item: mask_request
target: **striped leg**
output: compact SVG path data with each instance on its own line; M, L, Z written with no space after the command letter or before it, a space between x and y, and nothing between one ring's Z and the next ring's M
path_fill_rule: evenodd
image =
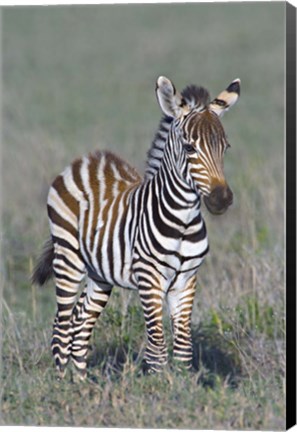
M163 366L167 364L167 349L164 337L162 317L164 294L161 290L154 288L147 288L149 287L141 288L140 286L139 292L142 305L143 308L147 334L147 344L144 359L148 367L148 372L151 373L161 370Z
M87 355L89 344L89 340L94 326L99 316L106 305L111 294L112 286L103 282L97 283L88 277L86 286L79 299L74 309L72 322L73 326L73 336L71 354L73 362L82 379L86 378Z
M53 267L55 275L56 287L57 311L54 323L52 341L51 346L56 365L59 378L64 378L66 367L68 363L71 350L72 333L71 322L73 309L80 286L81 281L85 277L84 264L76 253L64 246L55 244L55 256L53 262Z
M174 358L182 363L187 368L191 368L193 354L191 334L191 317L196 285L196 276L195 276L189 280L183 289L173 288L168 292L168 302L172 323L173 335L174 339L173 352Z

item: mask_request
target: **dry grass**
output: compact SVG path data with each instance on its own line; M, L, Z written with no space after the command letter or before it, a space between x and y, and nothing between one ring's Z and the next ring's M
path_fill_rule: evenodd
M2 239L4 295L2 303L2 415L4 424L217 429L284 429L284 391L285 361L284 338L284 305L283 124L284 120L283 101L283 4L217 4L11 9L3 12L3 87L4 107L3 130L4 146L2 151L3 185ZM45 204L48 187L52 179L74 158L96 148L109 148L129 159L141 170L160 115L154 94L154 80L161 74L168 75L178 87L194 82L208 87L213 96L238 75L242 79L243 92L240 102L223 120L232 147L226 157L226 175L235 196L235 203L225 216L215 218L204 211L209 234L211 251L200 271L193 316L194 361L195 371L191 374L176 371L172 364L161 376L145 377L141 371L141 358L144 341L144 324L138 296L125 291L114 290L111 301L95 329L89 367L90 380L82 385L74 382L71 372L63 383L56 382L49 346L55 306L53 283L41 290L33 289L29 282L30 270L48 233ZM165 319L169 344L169 321Z

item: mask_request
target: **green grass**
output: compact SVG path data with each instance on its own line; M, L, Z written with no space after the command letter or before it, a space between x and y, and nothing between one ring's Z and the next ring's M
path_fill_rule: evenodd
M207 428L213 425L217 428L229 429L264 428L281 428L283 412L282 392L276 390L282 387L283 365L279 363L282 353L276 351L276 336L268 336L265 332L239 320L236 310L228 313L219 309L219 318L214 319L214 313L208 315L210 319L193 328L194 350L194 372L177 372L171 364L160 376L145 376L141 370L141 351L143 335L143 322L138 303L134 298L130 304L126 316L118 313L120 292L115 292L112 300L95 332L89 363L89 380L84 383L77 383L70 369L64 382L56 381L49 350L51 319L50 306L34 312L33 303L27 308L32 320L23 312L13 313L4 305L4 378L2 414L12 424L99 426L193 428ZM46 304L48 300L46 293L37 293L36 303Z
M2 347L1 420L2 424L217 429L284 429L285 420L284 383L285 376L284 313L284 144L284 3L203 4L9 8L2 12L3 72L3 134L2 163L3 171L2 254L3 258ZM120 154L141 170L161 115L154 93L155 81L159 75L167 75L179 89L191 83L205 85L214 97L235 78L243 80L240 102L222 120L232 146L225 158L226 177L234 193L234 204L224 216L214 217L204 210L210 241L210 253L200 270L193 314L194 368L191 373L179 372L172 363L168 316L165 321L170 360L168 368L158 376L143 376L141 362L145 339L143 315L137 294L115 289L110 302L95 328L89 362L89 380L78 384L70 369L64 382L57 382L50 350L51 329L55 311L54 283L42 289L31 287L29 277L33 265L49 232L46 214L46 196L51 180L73 159L96 148L108 148Z

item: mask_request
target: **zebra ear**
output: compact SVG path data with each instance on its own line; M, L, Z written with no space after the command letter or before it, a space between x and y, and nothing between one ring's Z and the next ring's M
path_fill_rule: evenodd
M240 79L236 79L222 92L209 104L208 108L219 116L221 116L232 106L236 103L239 97L240 93Z
M171 81L167 77L160 76L157 81L156 86L156 95L161 108L164 114L171 117L178 118L183 114L187 113L190 109L187 105L184 99L180 93L176 91L175 87Z

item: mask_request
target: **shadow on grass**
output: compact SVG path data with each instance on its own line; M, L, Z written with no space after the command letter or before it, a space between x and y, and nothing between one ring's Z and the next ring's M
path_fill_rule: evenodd
M199 374L198 383L206 387L214 387L218 378L224 381L231 387L236 387L243 373L238 350L232 342L233 341L221 335L217 328L210 326L198 326L192 330L193 348L193 368L200 373Z
M192 329L193 349L193 366L192 371L197 374L197 384L207 387L214 388L218 380L225 382L231 388L236 387L243 373L238 351L231 340L227 339L218 332L218 329L211 326L200 326ZM120 379L124 371L128 364L132 365L133 369L142 374L146 374L146 365L141 359L143 354L135 352L126 344L120 344L118 345L113 345L108 348L93 347L88 362L88 366L91 376L93 371L99 367L100 370L103 375L112 375L114 379ZM172 359L172 355L169 358L169 367L171 367Z
M135 352L131 352L131 350L127 344L121 344L117 345L112 345L106 349L107 348L101 347L92 347L89 357L88 362L88 368L91 374L94 369L99 367L103 375L111 375L111 374L115 377L120 377L122 374L127 363L130 362L137 364L139 361L138 359L139 355Z

